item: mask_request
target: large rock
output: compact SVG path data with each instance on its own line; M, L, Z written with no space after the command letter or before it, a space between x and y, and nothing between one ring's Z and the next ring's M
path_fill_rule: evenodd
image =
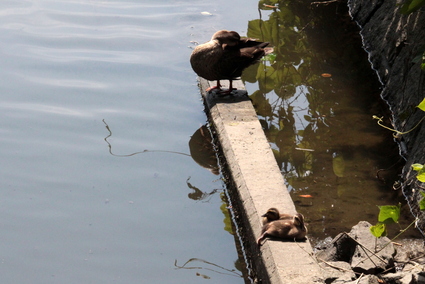
M376 274L394 266L394 256L396 252L392 243L391 240L386 237L376 238L370 231L371 224L365 221L361 221L355 226L354 226L348 235L352 237L357 243L355 250L350 263L353 271L366 274Z
M395 250L393 245L390 240L386 237L377 238L372 235L370 231L371 224L365 221L360 221L348 234L344 233L338 234L327 248L321 251L316 254L319 261L331 262L334 261L344 261L350 264L353 271L366 274L375 274L394 266L394 260Z
M318 257L319 261L332 262L337 262L341 261L345 262L350 263L356 247L356 243L350 236L345 233L341 233L336 236L328 246L322 250L316 253L317 257Z
M351 267L349 263L342 261L331 261L324 263L325 262L320 263L325 281L325 283L330 283L335 284L348 282L356 278L355 274L351 269Z
M391 240L385 237L375 238L370 231L371 224L365 221L361 221L353 227L349 233L341 233L331 241L316 248L316 257L323 272L325 283L340 284L379 284L383 283L390 284L425 284L425 250L423 240L418 240L406 239L398 241L397 253ZM379 280L374 274L379 275ZM359 278L353 281L357 275ZM387 273L397 271L396 273Z
M395 257L395 262L400 263L407 263L412 260L416 263L425 264L425 254L424 239L403 239L401 240L397 240L398 245L396 247L397 253Z

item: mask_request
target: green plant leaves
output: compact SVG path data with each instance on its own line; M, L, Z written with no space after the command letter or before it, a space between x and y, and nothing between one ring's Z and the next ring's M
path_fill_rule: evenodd
M425 182L425 169L423 165L421 164L416 163L412 165L413 170L417 171L417 175L416 177L419 181L424 182Z
M425 97L422 101L417 107L423 111L425 111Z
M373 235L378 238L382 236L386 236L386 225L383 223L379 223L375 225L370 227L370 230Z
M421 69L424 70L425 70L425 51L423 51L423 52L412 59L412 62L416 64L419 63L420 63ZM422 50L424 49L423 47Z
M392 205L378 206L380 210L378 217L378 223L375 225L370 227L370 230L372 234L376 237L386 236L386 224L394 223L398 223L399 218L400 216L400 212L401 204L400 204L396 206Z
M382 223L386 223L386 224L394 222L394 223L398 223L398 220L400 216L400 210L401 206L400 204L396 206L392 205L378 206L378 207L380 210L378 218L378 222Z
M420 209L421 211L425 210L425 193L421 191L420 192L421 196L422 194L422 198L419 204L420 205Z
M401 9L401 13L404 14L409 14L416 11L420 8L425 5L425 0L406 0L403 4Z
M423 165L418 163L414 163L416 164L412 164L412 166L413 170L418 171L424 170L423 169Z
M344 157L335 153L334 153L332 161L333 169L334 174L338 177L344 177L345 167L345 162Z

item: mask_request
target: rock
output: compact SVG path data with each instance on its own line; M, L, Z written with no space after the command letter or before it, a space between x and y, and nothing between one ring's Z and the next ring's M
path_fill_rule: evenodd
M357 244L355 242L351 237L344 233L341 233L336 236L328 246L328 247L320 251L316 254L319 260L330 262L334 262L343 261L349 263L351 260L353 253L354 255L355 248Z
M323 263L325 262L320 263L325 281L325 283L344 283L348 281L350 281L356 278L355 274L354 273L351 269L351 267L349 263L342 261L330 261L330 262Z
M396 251L392 242L387 237L375 238L370 231L371 224L365 221L361 221L353 227L349 233L341 233L330 242L329 241L317 248L316 257L323 272L325 283L340 284L379 284L383 283L388 284L425 284L425 268L423 264L425 260L423 240L417 240L407 239L398 241L399 245L397 248L399 255L395 256ZM395 271L395 265L404 269L395 273L382 274L382 272ZM360 278L353 281L355 277L361 274ZM380 281L374 274L378 274Z
M394 266L394 260L395 250L393 245L390 240L386 237L377 238L372 235L370 231L371 224L365 221L361 221L355 226L354 226L348 235L358 242L350 263L353 271L366 274L376 274Z
M403 272L408 272L414 274L418 274L425 271L425 269L424 265L418 264L413 264L409 263L405 265L403 269ZM425 284L425 281L424 282Z
M381 276L381 279L385 281L385 283L404 284L413 284L417 283L413 274L409 273L399 272L395 273L391 273L387 274Z
M383 282L379 282L379 278L377 276L373 275L363 275L360 277L360 281L359 279L353 281L347 282L344 283L346 284L380 284Z
M425 253L424 240L416 239L404 239L402 240L397 240L398 246L396 246L397 253L395 257L395 262L405 263L411 260L411 259L415 259L414 261L418 263L425 263Z

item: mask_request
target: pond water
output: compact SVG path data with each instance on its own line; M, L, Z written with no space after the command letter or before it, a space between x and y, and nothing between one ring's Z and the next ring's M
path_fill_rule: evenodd
M211 154L199 157L208 143L208 135L203 127L206 120L196 80L188 59L195 42L206 42L217 29L229 29L253 36L259 18L258 1L248 0L217 1L165 0L123 1L31 0L25 1L2 1L0 5L1 113L0 154L3 160L0 197L1 235L1 258L0 271L2 283L201 283L243 283L244 261L239 258L224 196L224 186L216 169L209 170ZM322 238L354 225L355 220L374 219L377 213L375 203L390 202L387 185L383 190L372 174L381 166L376 158L391 156L378 151L385 142L370 119L369 109L373 103L358 95L366 81L353 72L345 73L330 63L336 51L325 44L325 38L308 41L312 51L294 60L290 38L302 44L291 32L284 35L287 45L275 59L287 69L306 70L315 76L316 90L326 89L311 97L314 87L304 81L287 83L274 80L271 88L262 78L271 78L267 72L256 80L258 65L243 75L299 211L307 216L313 237ZM276 16L270 8L260 14L265 21ZM296 32L308 25L305 21L290 27ZM310 64L312 57L322 62L305 69L303 63ZM309 131L314 134L312 140L302 139ZM331 78L319 77L324 72L333 74ZM288 10L282 5L280 11L289 16ZM323 34L333 29L328 26L323 28Z
M309 5L311 1L268 1L270 5L261 7L261 19L249 21L248 36L271 42L275 48L275 56L247 70L243 76L254 104L298 211L304 214L309 225L309 236L315 241L334 236L341 232L348 231L362 219L377 224L379 210L377 206L405 203L402 193L393 188L403 163L389 131L382 128L372 119L373 115L390 117L388 108L379 96L380 86L376 75L371 68L361 44L358 27L351 21L345 3ZM401 228L406 227L412 219L407 205L403 205L400 219ZM389 236L395 237L400 225L388 226ZM418 237L419 233L413 228L402 235L406 237Z
M1 283L198 283L207 279L214 283L243 283L240 263L223 196L223 184L219 177L199 165L190 156L189 139L206 121L195 75L188 64L193 41L205 41L218 29L226 27L242 31L256 12L257 1L238 1L245 3L237 20L226 8L225 2L154 0L134 1L30 0L26 1L0 1L1 71L1 130L0 154L3 160L0 199L1 222L0 269Z

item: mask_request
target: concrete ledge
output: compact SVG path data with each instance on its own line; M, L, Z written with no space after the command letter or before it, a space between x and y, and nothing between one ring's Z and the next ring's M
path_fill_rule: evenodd
M246 94L245 87L241 81L234 81L234 85L238 90L234 95L218 96L212 93L207 93L206 89L216 84L200 78L200 85L210 122L216 133L222 152L227 164L228 174L234 186L229 189L232 199L236 201L236 210L243 221L238 225L243 227L244 234L243 236L245 248L248 252L249 260L257 274L257 281L261 283L288 283L292 284L323 283L321 269L312 257L312 249L309 241L301 242L291 242L267 239L260 250L256 244L256 239L260 234L262 226L262 215L271 207L275 207L284 213L295 214L296 210L269 144L266 138L251 102Z

